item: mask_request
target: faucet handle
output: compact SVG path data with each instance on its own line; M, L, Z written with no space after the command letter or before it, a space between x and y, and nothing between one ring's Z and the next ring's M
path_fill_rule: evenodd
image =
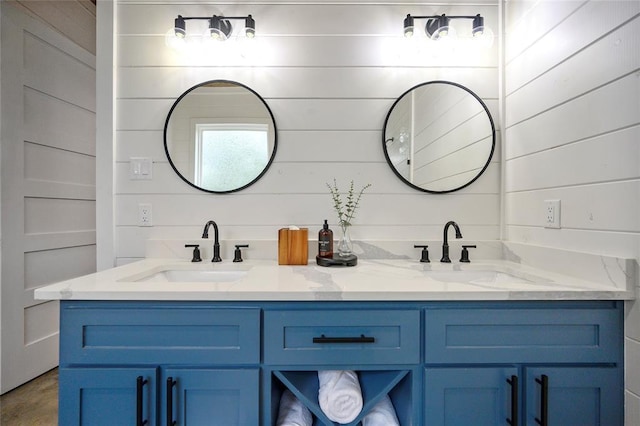
M243 262L241 248L247 248L250 246L247 244L243 244L245 245L235 245L234 257L233 262Z
M476 248L476 245L462 245L462 249L460 262L466 263L470 263L468 248Z
M424 263L428 263L430 262L428 250L427 251L428 245L414 245L414 248L422 248L420 262Z
M185 248L193 248L193 256L191 262L201 262L202 260L200 254L199 245L197 244L187 244L186 243Z

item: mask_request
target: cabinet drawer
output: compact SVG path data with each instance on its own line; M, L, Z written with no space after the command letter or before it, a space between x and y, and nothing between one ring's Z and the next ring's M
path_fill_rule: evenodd
M620 332L622 328L619 309L483 309L467 309L427 310L425 314L425 362L430 363L508 363L525 362L612 363L619 362L618 349L622 343Z
M61 310L61 364L70 364L155 363L209 363L255 364L260 362L260 309L191 307L151 304L138 304L135 308L130 307L74 306L64 306Z
M420 314L419 310L407 311L377 310L350 311L332 310L314 310L310 311L267 311L264 315L264 352L265 364L309 364L313 363L326 364L405 364L418 363L420 359Z

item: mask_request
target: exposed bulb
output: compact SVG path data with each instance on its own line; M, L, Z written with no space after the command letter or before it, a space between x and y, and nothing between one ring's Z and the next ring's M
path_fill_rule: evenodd
M170 28L165 35L165 44L169 47L176 50L183 49L186 43L186 37L185 33L178 28Z
M481 31L477 31L473 34L473 38L474 42L478 44L482 47L487 49L493 47L494 38L494 34L490 27L481 27Z

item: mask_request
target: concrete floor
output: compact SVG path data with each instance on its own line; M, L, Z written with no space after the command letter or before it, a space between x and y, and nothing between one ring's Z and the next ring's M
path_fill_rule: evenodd
M53 426L57 425L58 406L58 370L54 369L7 393L0 397L0 408L1 416L0 425L5 426Z

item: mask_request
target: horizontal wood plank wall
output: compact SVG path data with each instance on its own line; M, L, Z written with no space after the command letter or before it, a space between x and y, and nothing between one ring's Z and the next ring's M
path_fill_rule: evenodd
M492 49L452 55L427 51L409 58L398 53L403 44L402 25L405 14L482 14L488 26L498 30L498 1L469 2L446 5L345 2L256 2L219 5L164 1L155 2L119 1L117 8L117 64L115 200L117 263L124 263L144 256L144 241L149 238L198 238L205 222L211 218L219 223L221 239L277 239L277 229L290 224L319 229L324 218L336 222L326 183L336 178L340 187L346 187L352 178L358 187L370 182L372 186L363 198L353 232L354 239L383 239L417 241L441 237L443 224L456 219L468 240L499 238L500 151L496 152L487 173L467 189L448 195L425 194L407 187L397 178L386 163L381 145L384 120L395 99L415 84L433 80L449 80L468 86L486 102L498 123L498 59L497 40ZM174 100L191 86L210 79L230 79L245 84L261 95L274 113L278 131L278 148L273 165L260 181L241 192L225 195L212 195L190 188L173 173L163 150L163 128L166 116ZM232 16L252 14L256 21L258 50L257 55L222 63L215 57L191 57L173 52L164 45L164 35L177 15L204 16L216 13ZM144 156L153 157L153 181L129 180L129 157ZM138 203L152 203L154 227L137 227Z
M505 221L508 239L512 241L625 257L640 257L640 3L636 1L510 1L506 3L506 57L505 200L506 206ZM627 305L626 324L626 424L640 424L640 376L635 367L640 361L640 308L637 303ZM544 229L544 200L561 199L561 229Z
M640 161L638 139L640 132L640 82L637 73L640 68L640 47L638 40L640 33L640 3L633 1L591 2L563 2L563 16L558 16L557 2L515 2L506 8L514 39L528 27L537 32L537 40L529 32L521 44L507 36L505 157L507 161L505 177L507 206L506 223L510 240L624 256L636 255L640 230ZM561 199L562 230L544 228L543 203L544 199ZM529 22L549 22L546 27L534 28Z
M34 290L45 285L94 272L96 268L95 223L95 56L66 37L24 12L15 1L1 4L2 16L2 230L2 363L1 392L6 391L31 379L56 366L58 358L58 301L34 300ZM75 17L86 25L86 16L82 14Z
M90 0L50 0L44 1L22 0L4 0L22 8L29 13L37 17L51 26L77 44L95 56L96 50L96 4Z
M63 278L71 278L95 271L95 234L95 70L94 57L89 54L77 58L31 33L25 31L24 52L24 148L24 217L25 259L39 258L42 262L26 262L25 275L42 274L45 269L51 277L59 275ZM32 289L56 280L37 280L33 283L26 276L25 289ZM58 235L57 244L51 245L52 235ZM75 257L90 259L86 262L75 261ZM85 239L86 233L93 234L93 238ZM50 268L55 262L57 269Z

